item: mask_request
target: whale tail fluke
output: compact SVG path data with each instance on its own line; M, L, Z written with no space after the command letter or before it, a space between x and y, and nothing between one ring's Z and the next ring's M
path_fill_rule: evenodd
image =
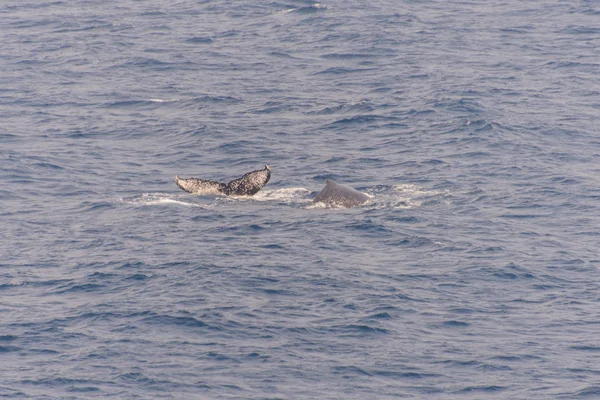
M271 174L270 166L266 165L264 169L250 172L239 178L231 181L227 184L210 180L206 180L194 178L183 179L176 175L175 180L178 187L187 192L195 194L206 195L218 195L251 196L257 193L270 180Z
M271 175L271 171L269 166L265 164L265 168L261 170L256 170L246 174L240 178L233 180L226 185L225 193L226 195L249 196L256 194L261 188L269 182Z
M226 187L224 183L208 180L204 180L195 178L183 179L176 174L175 181L178 187L187 192L195 194L206 195L223 195Z

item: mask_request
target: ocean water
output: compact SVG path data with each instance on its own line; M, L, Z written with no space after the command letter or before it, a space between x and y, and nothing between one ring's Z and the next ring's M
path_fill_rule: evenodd
M600 398L600 5L594 1L338 1L309 1L3 0L0 11L0 399L552 399ZM241 199L190 195L176 188L174 175L228 181L269 163L272 179L254 198ZM373 196L367 205L354 209L325 208L311 202L328 177Z

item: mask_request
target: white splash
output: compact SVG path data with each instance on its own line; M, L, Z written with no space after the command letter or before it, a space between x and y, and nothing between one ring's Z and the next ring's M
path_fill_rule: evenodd
M392 186L392 190L398 192L404 193L412 197L419 196L428 196L449 195L448 191L443 191L427 190L415 184L401 184Z
M140 196L131 198L123 198L119 199L120 202L125 204L142 205L148 206L149 205L180 205L190 207L195 207L204 208L206 206L195 203L189 202L184 200L184 198L189 196L164 193L145 193Z
M400 184L391 186L391 191L375 192L375 199L372 203L376 209L388 208L399 209L410 209L422 206L422 202L433 197L449 195L449 193L445 191L428 190L415 184Z
M252 197L251 199L259 201L270 201L299 202L308 202L313 200L306 197L312 192L305 188L298 187L296 188L290 188L274 189L270 190L264 188Z

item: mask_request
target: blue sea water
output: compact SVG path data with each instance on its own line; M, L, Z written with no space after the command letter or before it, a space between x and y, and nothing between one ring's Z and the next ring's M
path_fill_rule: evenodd
M3 0L0 13L0 398L54 399L385 399L389 398L460 399L600 399L600 27L600 5L594 1L338 1L267 1ZM273 178L253 199L239 199L189 195L175 187L174 175L227 181L269 163ZM328 177L372 195L369 205L351 209L326 208L310 203Z

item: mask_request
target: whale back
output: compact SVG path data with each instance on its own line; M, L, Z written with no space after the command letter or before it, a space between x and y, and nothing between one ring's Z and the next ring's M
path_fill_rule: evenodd
M339 184L329 179L326 179L326 185L314 199L313 203L321 202L329 206L347 207L345 208L355 207L363 204L369 200L369 196L350 187Z

